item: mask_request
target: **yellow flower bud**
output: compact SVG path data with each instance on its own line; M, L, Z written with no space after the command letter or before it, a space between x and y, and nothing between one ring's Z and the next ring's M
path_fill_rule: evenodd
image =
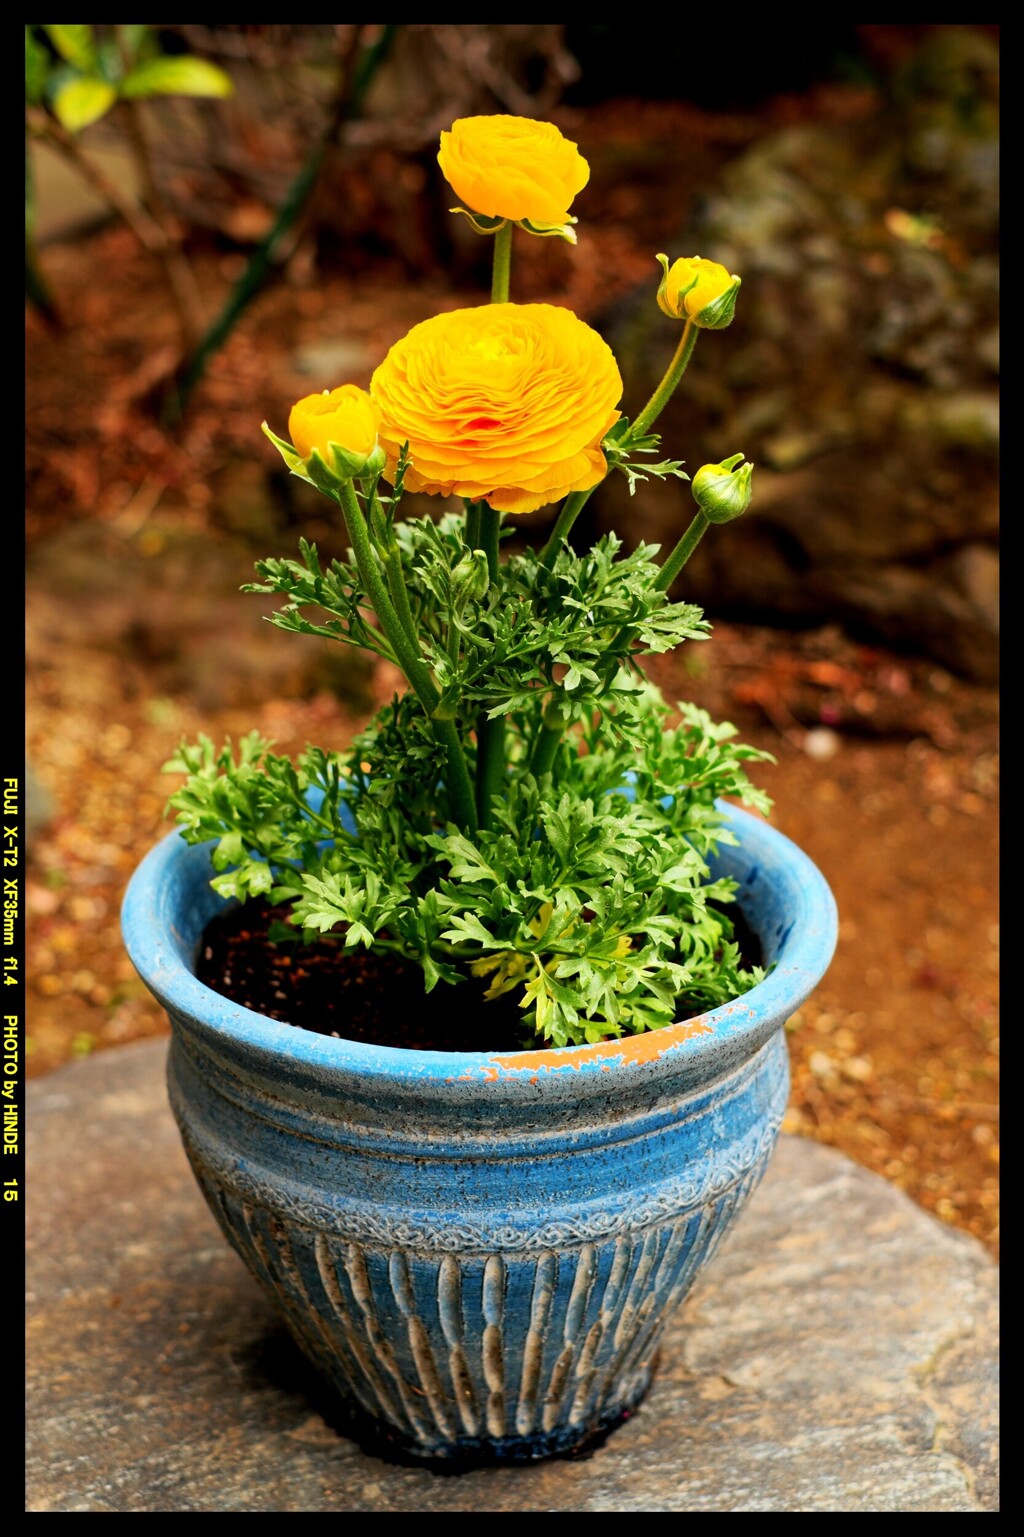
M307 462L315 452L344 479L369 473L367 466L377 450L377 434L381 416L380 410L369 394L355 385L347 384L333 390L307 396L296 403L290 412L288 427L292 443L299 458Z
M722 329L731 322L741 278L729 273L721 264L698 257L677 259L670 267L667 255L659 253L656 259L662 264L664 275L658 289L657 300L662 311L673 318L693 321L699 328Z
M340 482L377 475L385 468L385 455L377 440L381 412L367 392L354 385L345 385L332 390L304 397L292 407L289 418L290 444L276 436L264 421L262 431L278 450L291 472L331 494Z

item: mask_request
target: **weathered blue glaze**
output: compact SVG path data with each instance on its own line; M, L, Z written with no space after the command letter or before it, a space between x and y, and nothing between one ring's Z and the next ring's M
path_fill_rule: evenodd
M425 1458L528 1459L564 1451L615 1423L646 1391L662 1328L764 1172L785 1106L790 1081L783 1025L825 973L837 938L835 906L823 876L797 847L765 823L729 806L738 847L723 849L717 871L738 879L740 902L774 969L766 981L731 1004L652 1034L600 1045L515 1053L436 1053L371 1046L295 1029L237 1006L197 981L191 968L204 925L223 904L210 887L209 846L190 847L172 833L141 863L126 893L122 923L131 959L172 1020L169 1092L189 1158L209 1204L228 1238L283 1312L299 1343L353 1406L395 1445Z

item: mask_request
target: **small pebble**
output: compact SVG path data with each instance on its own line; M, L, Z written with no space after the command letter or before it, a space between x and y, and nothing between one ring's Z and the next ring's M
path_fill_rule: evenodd
M835 755L842 743L838 734L827 726L811 728L805 734L803 742L803 751L815 761L826 761Z

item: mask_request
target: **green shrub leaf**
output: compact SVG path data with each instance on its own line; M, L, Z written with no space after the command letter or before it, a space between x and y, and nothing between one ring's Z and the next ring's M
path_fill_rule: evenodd
M225 97L231 94L233 87L229 76L216 65L194 56L158 57L140 64L126 75L121 85L121 95L127 99L166 95L180 95L198 97Z

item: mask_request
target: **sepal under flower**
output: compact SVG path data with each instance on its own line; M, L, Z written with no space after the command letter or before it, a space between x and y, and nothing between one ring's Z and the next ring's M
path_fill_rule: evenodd
M508 221L503 217L492 217L479 214L466 207L456 205L449 209L449 213L457 213L465 216L476 233L483 235L495 235Z
M578 242L573 226L579 221L570 215L567 223L547 224L526 218L512 221L516 225L531 234L539 236L552 236L561 238L574 245ZM458 213L465 216L474 230L481 235L494 235L509 221L503 218L481 215L468 208L461 206L456 206L449 209L450 213Z
M577 236L573 226L579 221L573 216L569 216L568 221L564 223L544 224L532 219L523 219L516 221L519 227L531 234L539 236L561 238L573 245L577 245Z

